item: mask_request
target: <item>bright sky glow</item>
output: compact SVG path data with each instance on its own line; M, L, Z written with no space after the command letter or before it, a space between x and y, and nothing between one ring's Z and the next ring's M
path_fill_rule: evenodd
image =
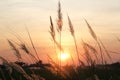
M57 8L58 0L0 0L0 51L1 55L6 57L13 56L8 52L13 52L10 49L6 39L10 39L18 41L16 39L13 35L10 34L11 30L16 34L16 33L22 36L23 40L24 40L29 44L30 44L28 36L25 30L25 26L26 24L30 32L35 45L38 50L40 56L44 56L49 53L51 53L49 50L53 49L53 42L51 41L51 37L49 33L49 28L50 24L49 20L49 16L52 16L55 28L57 25L56 26L57 14ZM96 33L102 40L109 50L113 49L114 50L118 52L120 51L119 49L120 47L118 44L120 43L116 41L116 36L120 37L120 0L61 0L62 9L63 17L63 21L62 40L62 46L69 46L74 45L73 39L71 35L70 35L67 18L67 14L69 15L73 24L75 31L77 42L77 43L80 47L81 41L80 43L81 39L83 39L89 42L91 42L91 36L90 36L86 25L84 21L84 18L86 18ZM115 57L115 61L120 59Z

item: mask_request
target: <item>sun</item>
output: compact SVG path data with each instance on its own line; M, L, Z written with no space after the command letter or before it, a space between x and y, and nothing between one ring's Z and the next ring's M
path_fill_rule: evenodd
M60 54L59 53L58 58L62 61L64 61L69 59L70 58L70 54L64 52Z

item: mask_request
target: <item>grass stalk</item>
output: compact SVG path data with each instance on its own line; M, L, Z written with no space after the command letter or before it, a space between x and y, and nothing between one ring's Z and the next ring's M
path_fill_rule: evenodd
M101 63L104 64L104 61L102 49L100 43L99 43L97 35L95 33L90 25L85 18L85 21L89 30L89 31L91 35L98 45L100 51L101 59L102 59Z
M76 39L74 32L74 29L71 21L68 15L68 22L71 34L74 40L75 47L76 51L79 64L80 66L80 59L78 49Z
M33 60L33 56L31 52L30 54L30 50L28 50L28 48L25 43L27 42L23 41L22 37L20 37L22 36L18 34L10 28L8 27L7 27L9 30L10 34L11 34L17 38L20 43L21 44L19 44L13 40L9 40L11 41L18 45L19 47L20 45L20 47L23 51L29 55L32 61L32 62L36 62ZM35 60L37 60L36 58ZM31 56L32 56L32 57L31 58ZM35 57L34 56L34 58L35 58Z
M26 30L28 34L31 44L34 50L37 57L38 61L40 61L40 59L38 55L37 51L34 45L30 34L26 26Z
M61 7L60 0L58 3L58 18L57 22L58 28L57 29L59 33L59 38L60 50L60 69L61 67L61 51L62 53L61 48L61 33L63 24L62 20L62 16ZM61 74L61 71L60 72Z
M104 64L104 58L102 48L98 40L96 41L97 43L99 48L100 54L102 61L101 63Z
M78 49L76 39L75 35L73 35L73 37L75 45L77 55L79 63L80 66L80 59Z
M112 62L113 62L112 59L112 58L105 46L101 40L99 39L100 42L102 46L105 51L105 52L110 60Z
M21 55L19 51L13 43L9 40L7 40L10 46L14 51L15 56L17 57L18 61L22 60L22 59Z
M59 33L59 38L60 50L60 74L61 72L61 66L62 68L61 63L61 51L62 53L61 48L61 30Z

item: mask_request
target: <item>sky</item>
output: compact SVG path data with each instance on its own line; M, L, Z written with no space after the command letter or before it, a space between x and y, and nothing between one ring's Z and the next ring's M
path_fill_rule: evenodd
M13 57L13 53L12 55L8 52L12 52L6 40L7 39L11 39L16 41L17 43L17 39L11 33L19 34L29 45L30 42L28 36L25 29L25 26L27 26L29 30L34 43L39 52L40 50L40 56L42 56L51 53L47 50L52 48L50 47L53 46L53 42L51 41L51 37L49 33L49 28L50 24L49 20L49 16L52 16L54 24L54 26L58 26L56 25L57 17L57 10L58 0L0 0L0 55L9 58ZM107 47L109 50L113 49L113 51L119 52L120 43L117 41L116 37L120 37L120 0L61 0L63 18L63 22L62 41L62 45L67 46L69 46L74 45L73 40L70 34L68 25L67 16L68 15L69 15L73 23L78 44L81 44L81 39L83 39L91 44L93 40L88 31L87 27L85 23L84 18L88 20L89 23L92 27L96 33L101 39ZM120 61L120 59L114 55L114 60L119 61Z

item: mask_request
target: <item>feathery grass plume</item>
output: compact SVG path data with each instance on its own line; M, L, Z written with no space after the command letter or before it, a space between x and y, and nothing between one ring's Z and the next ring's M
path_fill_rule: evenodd
M16 42L12 40L11 41L18 45L19 47L20 45L20 48L28 54L28 50L30 52L27 48L25 44L25 41L22 41L25 39L22 39L21 35L18 34L10 28L8 26L7 29L9 29L9 33L16 37L21 44L19 44ZM31 55L33 54L29 54ZM32 56L32 57L33 57L34 56Z
M96 49L91 45L85 42L84 41L84 45L91 51L92 51L92 54L93 52L95 56L97 61L99 61L96 53L98 53Z
M88 20L84 19L88 27L89 31L91 35L98 45L99 49L100 49L100 53L102 61L101 61L103 65L104 61L104 60L102 48L98 40L97 36L90 25L87 21Z
M52 17L50 15L50 22L51 26L50 27L50 31L49 31L51 35L53 40L56 44L59 49L63 51L65 51L63 49L57 41L56 42L55 35L55 31L52 20Z
M22 50L24 51L28 54L30 54L30 53L25 44L22 44L20 45Z
M26 46L25 44L25 40L24 42L21 36L21 35L18 34L10 28L8 27L6 27L10 30L8 31L12 31L10 33L18 39L18 42L19 40L21 44L20 45L16 42L12 40L10 40L16 44L22 48L20 49L22 49L27 53L29 54L30 52Z
M58 49L62 52L64 52L64 51L60 44L56 41L55 36L55 31L52 20L52 17L50 15L50 25L51 23L50 27L50 31L49 31L52 37L52 39L54 42L54 49L55 47L55 45L56 45ZM56 49L55 49L55 53L56 53Z
M60 55L61 55L61 31L62 31L63 21L62 20L61 4L60 4L60 1L58 2L58 20L57 20L57 24L58 26L57 26L57 30L59 32ZM61 60L60 60L60 67L61 67ZM61 59L61 58L60 58Z
M88 64L88 65L92 65L93 61L90 55L88 48L83 40L82 41L83 48L85 52L84 51L86 59L86 60Z
M52 20L52 17L50 15L50 25L51 23L50 27L50 31L49 31L55 44L57 45L58 49L61 49L59 50L64 51L60 44L56 41L55 36L55 31Z
M51 23L50 27L50 31L49 31L51 35L53 40L55 41L55 32L52 20L52 17L50 15L50 25Z
M85 42L84 43L93 53L97 53L97 50L91 45Z
M102 41L99 39L100 42L107 55L111 62L112 61L113 63L112 58L109 52L106 48Z
M95 33L85 18L85 21L89 29L89 31L93 38L97 41L97 37Z
M72 36L74 36L74 29L71 21L69 15L68 17L68 22L70 30Z
M53 26L52 17L50 16L50 31L49 31L53 41L54 41L54 50L55 50L56 55L58 55L58 53L56 53L56 46L57 46L58 49L61 51L63 51L63 49L62 49L61 45L56 41L56 38L55 38L55 29L54 29L54 25ZM52 63L54 63L57 67L60 67L56 65L56 64L53 62L53 60L50 58L50 56L47 57L51 60ZM57 74L58 74L58 70L59 70L59 68L57 68ZM57 45L55 46L55 45ZM56 61L57 61L57 60ZM59 61L58 61L59 62Z
M20 44L21 49L27 53L28 54L34 57L35 57L35 56L31 54L31 53L28 49L25 44Z
M15 51L15 54L19 61L20 60L22 59L21 55L19 51L15 46L10 40L7 40L12 49Z
M60 37L59 35L59 42L61 48L61 33L63 24L62 20L62 16L61 7L60 0L58 3L58 18L57 22L58 28L57 29L59 33ZM61 54L61 49L60 52Z
M37 57L38 61L40 61L40 59L38 55L37 51L34 45L30 34L27 27L26 26L26 30L28 34L31 44L34 50Z
M71 34L73 37L75 45L77 55L79 64L82 63L82 64L84 63L80 60L79 55L77 44L76 39L74 32L74 29L71 21L69 15L68 17L68 22ZM73 60L73 62L74 62L74 61Z
M11 67L20 73L23 74L24 77L28 80L33 80L24 70L23 68L16 64L12 62L9 63Z
M50 27L50 31L49 31L52 37L53 42L54 40L54 46L55 52L56 54L56 49L55 44L60 51L61 54L61 51L64 52L63 47L62 49L61 44L60 45L56 40L55 36L55 32L52 20L52 17L50 15L50 25L51 23ZM48 56L53 63L55 64L52 59ZM59 68L57 68L57 75L59 71L58 72ZM61 60L60 62L60 67L61 65ZM60 34L61 36L61 32L60 30ZM60 43L61 43L61 41L60 39ZM57 54L58 56L58 53ZM58 60L58 62L59 62L59 61ZM57 66L57 65L56 64L56 66ZM59 66L58 65L58 67L59 67Z
M59 0L58 5L58 18L57 22L58 28L57 27L58 32L62 31L63 21L62 22L62 18L61 5Z
M32 61L35 59L34 63L35 62L37 61L37 59L28 49L25 44L20 44L19 47L20 45L21 49L31 57Z
M16 42L12 40L10 41L13 42L20 47L21 51L22 50L29 55L32 61L33 61L33 58L37 61L36 57L32 54L24 42L22 42L19 44Z

